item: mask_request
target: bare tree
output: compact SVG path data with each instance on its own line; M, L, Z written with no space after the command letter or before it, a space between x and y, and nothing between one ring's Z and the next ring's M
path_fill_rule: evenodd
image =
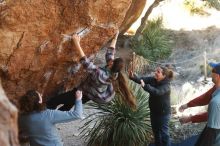
M145 28L146 27L148 18L154 8L158 6L160 3L161 2L165 0L155 0L148 9L145 14L143 18L142 16L141 23L141 24L138 28L135 35L137 37L140 35Z

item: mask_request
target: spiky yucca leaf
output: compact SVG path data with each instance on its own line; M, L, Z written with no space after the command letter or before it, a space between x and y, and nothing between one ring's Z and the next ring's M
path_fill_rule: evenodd
M162 18L157 18L157 19L150 21L148 21L148 24L142 34L142 38L135 38L133 39L133 43L132 45L134 50L138 55L142 55L144 58L152 60L163 59L169 56L171 52L170 46L171 46L168 35L166 33L162 27Z
M130 108L122 101L118 94L110 104L105 104L89 103L90 108L94 109L98 109L98 112L92 114L87 117L88 120L81 129L82 129L81 135L88 141L88 145L91 146L139 146L144 144L149 137L147 137L151 131L150 120L150 113L148 105L148 94L138 85L134 83L130 83L130 85L133 90L134 94L137 98L137 108L135 111ZM93 127L91 130L91 124Z

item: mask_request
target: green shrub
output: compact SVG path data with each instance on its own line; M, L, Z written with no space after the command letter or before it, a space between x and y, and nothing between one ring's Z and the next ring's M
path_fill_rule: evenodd
M168 35L166 33L164 29L162 29L162 18L157 18L157 19L150 21L149 20L147 26L145 29L142 33L142 36L138 38L134 37L132 41L132 47L137 54L142 56L147 59L153 60L164 59L170 55L171 51L170 46L171 48L171 46Z
M150 113L148 105L148 94L138 85L132 82L130 85L132 87L134 94L137 98L137 107L136 112L127 106L122 101L118 94L110 104L98 104L93 102L89 104L90 108L99 110L95 113L90 115L86 118L88 120L81 129L83 129L81 133L83 138L85 138L89 146L140 146L144 144L150 136L151 131L150 118ZM90 129L91 125L94 126L92 129Z
M220 10L220 1L218 0L206 0L208 6L211 7L216 8L214 9Z
M201 1L195 0L184 0L184 6L189 10L191 14L207 15L211 15L206 11L207 6L209 8L215 8L216 10L220 10L220 1L218 0L202 0L204 1L200 0Z
M200 1L196 0L184 0L184 5L186 8L187 9L191 12L190 13L194 15L194 14L203 15L208 15L208 13L204 10L205 8L205 2Z

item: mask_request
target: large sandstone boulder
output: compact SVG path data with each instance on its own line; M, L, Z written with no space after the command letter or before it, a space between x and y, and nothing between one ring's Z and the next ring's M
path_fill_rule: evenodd
M49 0L28 1L20 0L9 0L3 5L2 3L0 10L0 65L3 76L2 84L9 98L16 103L16 99L23 94L27 90L32 89L36 89L44 93L45 96L49 96L63 89L71 88L79 83L81 80L79 73L74 74L72 71L74 68L74 62L78 62L79 58L74 50L70 41L62 34L69 35L85 28L87 33L82 37L81 44L87 56L98 51L102 45L106 43L115 33L118 28L121 24L131 3L131 0Z
M44 96L50 96L63 90L67 90L79 84L82 79L81 73L83 72L73 73L75 62L78 62L78 56L72 47L71 41L65 41L68 40L65 36L85 29L86 34L82 36L81 44L85 52L88 56L97 52L115 33L118 28L127 28L140 14L140 8L142 11L144 5L143 0L136 1L128 0L72 0L42 0L34 1L12 0L5 1L1 0L0 5L0 71L3 78L2 84L10 100L16 103L18 97L22 95L26 90L35 89L44 93Z
M87 56L94 54L107 42L111 39L119 27L127 29L132 22L134 15L139 16L138 5L137 1L127 0L37 0L33 1L21 0L0 0L0 77L2 80L2 85L9 99L15 104L17 104L18 98L30 89L35 89L43 93L44 97L48 97L63 91L68 90L79 84L84 78L85 73L81 70L75 72L79 58L77 54L72 46L72 42L68 39L68 35L85 30L82 36L81 44ZM1 112L0 121L1 132L0 141L1 145L17 145L16 108L9 102L1 88L0 93L0 108Z
M125 33L135 21L139 18L142 13L143 9L144 10L147 0L132 0L132 3L129 9L126 14L124 21L123 21L121 26L120 27L120 31L123 33Z

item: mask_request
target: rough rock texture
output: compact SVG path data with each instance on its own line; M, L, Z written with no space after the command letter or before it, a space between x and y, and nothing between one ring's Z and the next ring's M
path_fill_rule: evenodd
M44 96L50 96L57 93L75 86L81 81L82 70L75 74L73 74L74 62L78 62L79 58L78 56L72 47L71 41L65 41L69 37L65 37L61 34L67 34L69 35L75 32L79 32L82 28L87 28L87 34L84 34L81 41L81 44L85 52L88 56L98 51L102 45L106 43L115 33L117 29L121 24L131 3L131 0L48 0L28 1L20 0L7 0L5 3L1 2L0 7L0 67L3 86L10 100L16 103L18 97L25 93L28 89L36 89L44 93Z
M124 21L123 21L121 26L120 27L120 31L123 33L125 33L130 27L140 16L146 4L147 0L132 0L132 3L129 9L126 14Z
M12 104L10 102L6 96L3 90L1 84L1 80L0 83L0 114L1 112L0 119L0 145L3 146L16 146L18 145L17 134L17 112L16 107Z
M10 101L17 105L19 97L25 93L28 89L35 89L43 93L44 97L49 97L65 90L68 90L78 85L85 77L85 73L82 69L75 73L74 70L78 64L79 57L72 46L72 42L68 38L71 34L79 32L84 28L86 33L82 35L81 44L87 56L94 54L113 37L118 28L126 25L125 29L135 20L130 18L136 15L140 15L138 10L140 8L134 5L140 5L139 1L129 0L37 0L33 1L29 0L0 0L0 77L2 81L2 85ZM12 145L18 145L17 140L17 113L16 109L8 100L2 90L0 90L0 109L1 113L0 120L0 143L5 146ZM130 4L135 2L135 4Z

